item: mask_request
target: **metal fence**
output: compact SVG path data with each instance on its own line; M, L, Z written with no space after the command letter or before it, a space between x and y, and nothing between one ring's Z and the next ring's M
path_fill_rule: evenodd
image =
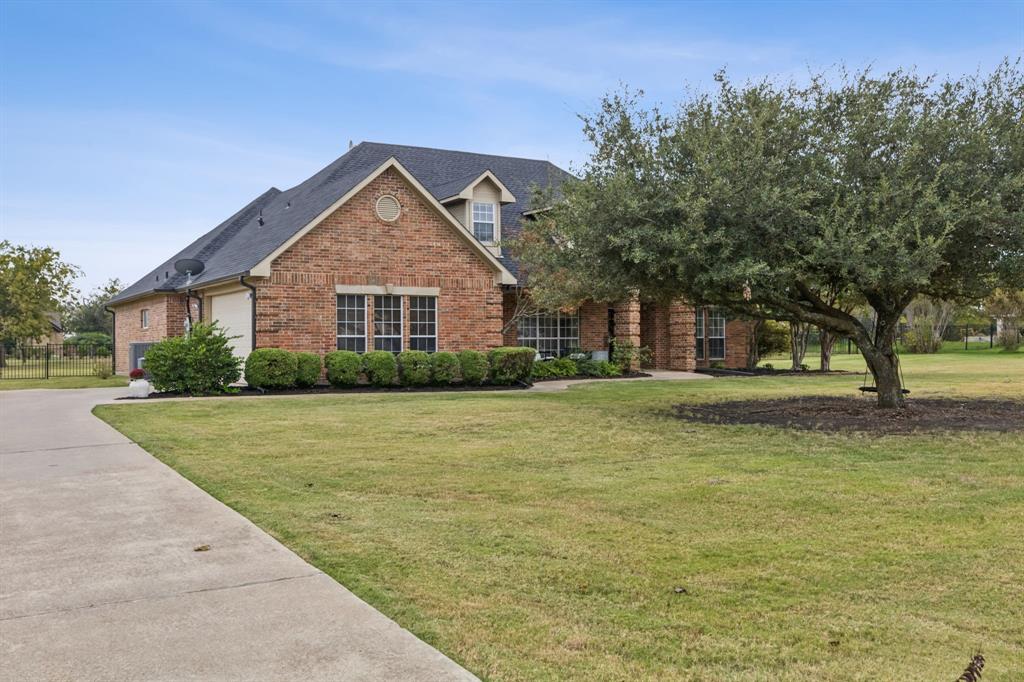
M110 349L103 346L64 344L14 345L0 344L0 379L47 379L55 377L78 377L112 373L112 359Z

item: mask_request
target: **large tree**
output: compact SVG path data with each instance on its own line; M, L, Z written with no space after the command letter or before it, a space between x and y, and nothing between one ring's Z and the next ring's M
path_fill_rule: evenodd
M73 303L67 308L65 315L65 329L78 334L90 332L101 332L111 336L113 332L113 323L112 316L105 309L110 299L125 287L118 278L110 279L105 285L97 288L80 300Z
M570 305L586 297L613 298L631 292L661 300L683 297L696 303L722 306L749 316L807 323L854 340L875 378L880 407L904 405L895 341L900 315L915 297L924 294L942 300L979 300L996 286L1024 280L1024 121L1024 88L1019 64L1004 63L989 76L940 81L908 72L818 75L806 87L765 81L738 86L719 73L716 93L690 96L671 114L643 106L641 93L626 92L605 98L598 113L584 117L584 131L594 150L576 179L563 184L559 200L537 197L546 210L528 226L518 245L536 300L549 306ZM854 297L873 308L875 324L868 326L835 303Z
M50 330L50 321L46 314L57 312L74 295L73 282L79 272L78 268L62 261L59 252L49 247L31 247L16 245L4 239L0 244L0 342L34 340L47 335Z

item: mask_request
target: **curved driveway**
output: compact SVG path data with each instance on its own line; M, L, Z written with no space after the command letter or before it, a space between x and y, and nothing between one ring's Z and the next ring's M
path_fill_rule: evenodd
M0 391L0 680L470 680L476 678L308 564L236 512L224 506L90 413L93 405L124 394L124 389Z

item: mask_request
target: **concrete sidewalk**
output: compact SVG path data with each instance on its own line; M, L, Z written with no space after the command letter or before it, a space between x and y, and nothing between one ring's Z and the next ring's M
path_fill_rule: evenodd
M0 680L470 680L476 678L308 564L237 513L218 502L89 413L93 405L125 394L125 389L0 391Z

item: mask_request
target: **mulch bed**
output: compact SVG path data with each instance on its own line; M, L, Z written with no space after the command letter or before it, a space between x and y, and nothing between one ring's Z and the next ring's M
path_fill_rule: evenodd
M874 396L861 398L810 396L771 400L748 400L699 405L680 404L674 406L676 416L686 421L713 424L761 425L828 432L856 431L877 434L903 434L934 431L995 431L1000 432L1024 430L1024 402L1008 400L908 398L906 409L890 410L876 407Z

